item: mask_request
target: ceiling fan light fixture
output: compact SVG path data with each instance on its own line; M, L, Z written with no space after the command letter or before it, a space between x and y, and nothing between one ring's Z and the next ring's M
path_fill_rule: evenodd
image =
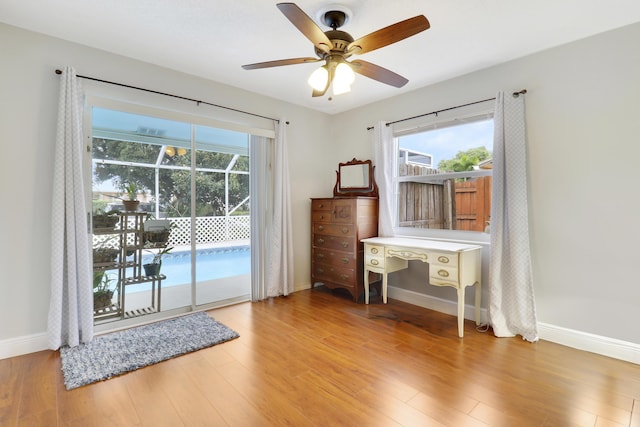
M342 86L350 86L355 80L355 74L351 67L346 62L342 62L337 65L335 72L334 83Z
M334 79L332 83L334 95L340 95L351 91L351 85L355 80L355 74L352 69L347 63L341 62L336 67Z
M327 87L328 77L328 71L326 65L320 67L313 72L310 76L308 80L309 85L314 89L318 91L323 91Z
M333 93L335 96L343 94L351 91L351 86L347 84L339 84L334 81L333 86Z

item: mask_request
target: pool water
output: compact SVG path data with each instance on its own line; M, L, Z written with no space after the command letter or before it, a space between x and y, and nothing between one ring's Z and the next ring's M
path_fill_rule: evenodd
M251 273L250 246L233 247L196 250L196 282L212 280L221 278L247 274ZM166 279L162 281L162 287L173 286L191 283L191 251L173 251L162 257L161 274L165 275ZM130 291L140 291L150 289L150 283L131 285ZM151 262L154 254L143 254L143 264ZM127 275L133 274L128 268Z

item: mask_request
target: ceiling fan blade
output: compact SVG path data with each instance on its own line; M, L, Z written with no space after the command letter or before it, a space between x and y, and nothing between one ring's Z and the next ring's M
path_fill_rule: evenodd
M353 71L362 75L389 85L399 88L404 86L409 80L389 70L374 64L360 60L355 60L350 62L352 66Z
M333 44L318 25L294 3L278 3L277 7L303 35L304 35L320 50L327 53L334 47Z
M307 63L311 63L320 61L322 60L318 58L306 57L301 58L295 58L263 62L251 64L243 65L242 68L248 70L267 68L274 67Z
M358 54L362 54L397 42L430 28L430 24L426 17L421 15L398 22L369 34L350 43L347 48L347 52Z

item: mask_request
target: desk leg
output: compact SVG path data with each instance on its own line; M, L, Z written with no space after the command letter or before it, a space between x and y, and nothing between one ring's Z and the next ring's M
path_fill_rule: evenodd
M383 303L386 304L387 302L387 273L386 271L381 274L383 275L382 282L382 293Z
M369 304L369 276L370 272L365 267L364 272L364 288L365 304Z
M458 296L458 308L457 312L458 320L458 334L461 339L464 335L464 320L465 298L465 287L462 285L460 285L457 290Z
M481 304L481 284L478 280L478 282L476 282L475 295L475 321L477 326L479 326L481 322L480 314Z

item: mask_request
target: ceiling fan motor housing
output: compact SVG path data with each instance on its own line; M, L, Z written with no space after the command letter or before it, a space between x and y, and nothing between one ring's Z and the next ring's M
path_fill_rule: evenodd
M354 41L352 36L346 32L339 30L330 30L325 32L325 34L333 44L333 49L330 51L333 53L344 53L350 43ZM317 55L322 58L328 54L316 48L315 50Z

